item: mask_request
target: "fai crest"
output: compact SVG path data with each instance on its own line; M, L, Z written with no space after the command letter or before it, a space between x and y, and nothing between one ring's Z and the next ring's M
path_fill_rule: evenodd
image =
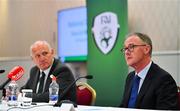
M94 24L92 30L96 44L101 51L105 54L109 53L112 49L114 46L116 42L118 32L118 28L120 27L118 23L117 15L115 13L109 12L106 12L102 13L96 16L94 20Z

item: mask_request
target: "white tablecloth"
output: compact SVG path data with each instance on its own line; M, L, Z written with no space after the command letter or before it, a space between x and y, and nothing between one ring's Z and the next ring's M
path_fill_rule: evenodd
M62 107L55 107L47 103L38 103L37 105L33 105L28 107L23 107L19 105L20 106L14 107L10 107L5 104L0 104L0 111L68 111L70 110L62 109L60 108ZM93 106L88 106L78 105L78 107L77 108L73 108L74 110L75 111L147 111L147 110L133 109L123 108L113 107L109 107ZM155 111L156 110L152 110L150 111ZM151 110L148 110L149 111Z

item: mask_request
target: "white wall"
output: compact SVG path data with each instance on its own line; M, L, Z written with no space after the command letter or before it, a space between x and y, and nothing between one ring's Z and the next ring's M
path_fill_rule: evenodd
M0 57L25 57L29 56L29 46L37 40L45 40L49 42L53 48L57 49L57 12L62 9L73 7L84 6L85 4L85 0L0 0L0 28L1 26L0 33Z

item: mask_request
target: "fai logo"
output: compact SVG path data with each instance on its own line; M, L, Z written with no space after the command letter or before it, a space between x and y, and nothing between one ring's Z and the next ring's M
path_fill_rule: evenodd
M101 51L105 54L109 53L111 51L115 44L117 37L119 27L120 27L118 23L117 15L115 13L109 12L105 12L103 13L102 13L96 16L94 20L94 24L92 30L96 44Z

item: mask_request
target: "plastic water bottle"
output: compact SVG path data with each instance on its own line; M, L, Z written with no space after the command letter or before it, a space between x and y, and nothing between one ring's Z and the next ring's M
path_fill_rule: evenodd
M7 88L7 92L6 92L8 100L7 104L9 105L7 106L17 106L18 104L18 103L17 99L19 90L18 89L18 85L15 80L15 77L13 76L10 83L9 84Z
M56 81L56 77L52 75L50 76L52 79L52 81L49 87L49 103L51 104L55 104L58 100L58 98L59 86Z

